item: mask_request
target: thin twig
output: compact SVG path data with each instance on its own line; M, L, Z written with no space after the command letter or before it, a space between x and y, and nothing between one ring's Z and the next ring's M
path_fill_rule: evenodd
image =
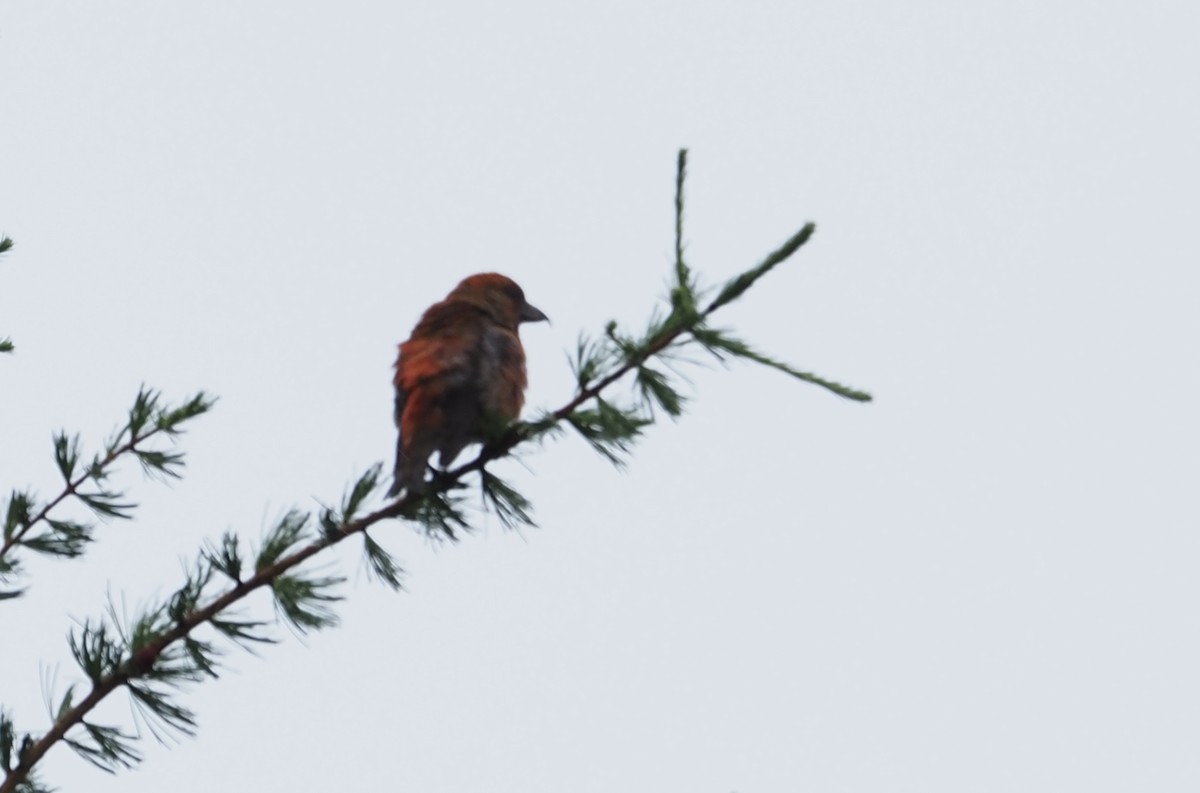
M69 482L60 494L50 501L26 524L6 539L0 547L0 562L4 559L5 555L13 548L21 544L26 535L39 523L47 519L49 512L67 498L77 493L78 488L91 479L96 478L96 474L111 465L121 456L135 451L138 445L158 434L165 432L164 428L157 427L142 435L137 436L111 451L99 462L87 467L87 471L76 479Z

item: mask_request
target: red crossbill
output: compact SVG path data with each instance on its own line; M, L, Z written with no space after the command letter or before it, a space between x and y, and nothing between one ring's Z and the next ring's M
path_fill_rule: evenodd
M396 496L404 487L411 491L423 489L428 458L437 450L441 467L447 467L468 444L485 441L490 431L517 418L522 407L527 380L524 351L518 333L519 323L546 320L546 315L526 301L523 290L510 278L494 272L468 276L442 301L426 310L408 340L400 344L394 380L395 392L394 420L399 431L393 484L387 496Z

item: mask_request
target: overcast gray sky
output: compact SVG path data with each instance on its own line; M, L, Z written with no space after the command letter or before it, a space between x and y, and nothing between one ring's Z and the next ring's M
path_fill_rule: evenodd
M483 518L480 533L453 547L433 548L400 523L378 533L410 571L404 595L367 582L354 549L331 555L350 574L342 628L229 659L229 672L186 697L200 715L200 736L167 750L149 743L142 768L108 778L60 747L46 761L47 780L65 790L580 791L1193 791L1200 787L1200 691L1197 364L1200 7L1190 2L811 2L75 3L38 1L0 5L0 228L18 242L0 266L0 328L19 348L0 362L0 485L55 489L50 433L63 426L99 442L145 380L175 399L203 387L222 399L185 439L191 465L181 484L141 486L138 522L108 527L85 562L33 562L29 597L0 606L0 697L26 729L45 728L41 678L75 679L64 637L73 620L99 614L108 591L132 609L181 582L180 561L229 527L252 540L290 505L334 500L348 480L392 451L390 362L421 311L467 273L496 269L515 277L555 324L526 327L532 408L564 403L573 385L562 351L610 319L641 324L662 292L670 269L674 152L691 147L688 255L710 283L746 268L810 219L819 224L811 244L727 312L723 322L769 353L877 395L866 407L746 365L693 370L689 414L650 431L623 475L571 437L496 468L532 498L541 528L516 535ZM104 708L101 720L128 721L123 699Z

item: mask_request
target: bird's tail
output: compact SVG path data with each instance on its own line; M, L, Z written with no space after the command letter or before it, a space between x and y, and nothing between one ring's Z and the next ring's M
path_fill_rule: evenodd
M405 487L404 466L405 457L403 453L403 449L402 438L398 437L397 442L394 468L393 471L393 482L386 495L387 498L393 498L399 495Z

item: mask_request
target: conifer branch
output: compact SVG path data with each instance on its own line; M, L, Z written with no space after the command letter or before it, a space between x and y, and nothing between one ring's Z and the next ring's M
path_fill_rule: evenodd
M126 767L141 759L131 736L120 729L88 721L97 706L115 692L126 688L143 717L159 729L190 735L196 725L192 712L170 700L167 689L218 674L217 648L194 634L206 626L236 645L247 647L276 640L265 631L269 623L241 618L234 612L252 592L270 589L278 616L301 632L335 625L340 576L317 574L301 566L347 538L361 534L370 574L397 590L404 570L367 531L385 520L401 519L417 523L429 536L456 539L458 530L470 529L458 492L466 475L478 470L485 502L506 526L533 525L529 501L484 467L527 442L545 439L567 426L575 429L600 453L618 465L643 428L654 421L654 410L678 417L684 401L663 371L647 365L656 358L669 368L689 344L720 357L739 357L774 368L853 400L869 401L870 395L793 368L708 325L711 315L740 297L764 275L797 251L814 232L809 223L759 264L727 282L703 309L700 291L683 255L683 187L687 157L682 150L677 161L674 277L666 316L656 315L641 338L622 334L613 322L595 342L582 337L572 364L577 380L577 392L560 407L530 421L512 423L483 445L474 459L436 475L423 491L411 491L375 510L363 513L362 506L380 490L380 465L371 467L345 492L338 507L323 507L316 518L296 509L285 514L264 539L251 565L244 559L238 538L230 533L204 548L183 586L166 603L143 614L124 630L112 609L107 622L87 622L71 642L72 652L87 678L88 692L76 702L73 687L63 696L47 733L18 735L9 714L0 710L0 766L6 773L0 793L42 793L33 773L41 760L56 744L65 743L106 771ZM49 521L48 512L87 481L121 455L138 452L138 445L167 427L130 421L128 440L121 435L83 475L71 475L78 450L62 436L55 443L67 485L62 494L35 515L6 524L4 549L29 542L30 526ZM642 403L629 407L610 394L611 389L632 373ZM92 510L121 517L128 507L119 498L93 494ZM144 454L138 456L149 468L169 475L173 457ZM196 415L212 404L202 393L191 402ZM224 588L212 593L213 581L225 581Z
M31 491L12 491L4 511L3 538L0 542L0 582L12 577L20 570L19 562L12 555L18 547L53 556L72 558L82 555L93 540L94 523L51 518L51 512L73 496L100 519L129 519L135 506L122 492L106 488L104 484L119 461L128 456L136 458L147 477L178 478L185 459L182 453L149 446L149 442L159 437L173 438L181 433L186 422L208 411L216 401L201 391L175 407L162 404L160 393L142 386L139 390L124 425L110 437L103 452L84 464L78 436L68 437L64 431L54 435L55 462L63 481L62 491L39 507ZM0 591L0 600L19 597L24 589ZM90 483L96 487L91 490L82 489Z

